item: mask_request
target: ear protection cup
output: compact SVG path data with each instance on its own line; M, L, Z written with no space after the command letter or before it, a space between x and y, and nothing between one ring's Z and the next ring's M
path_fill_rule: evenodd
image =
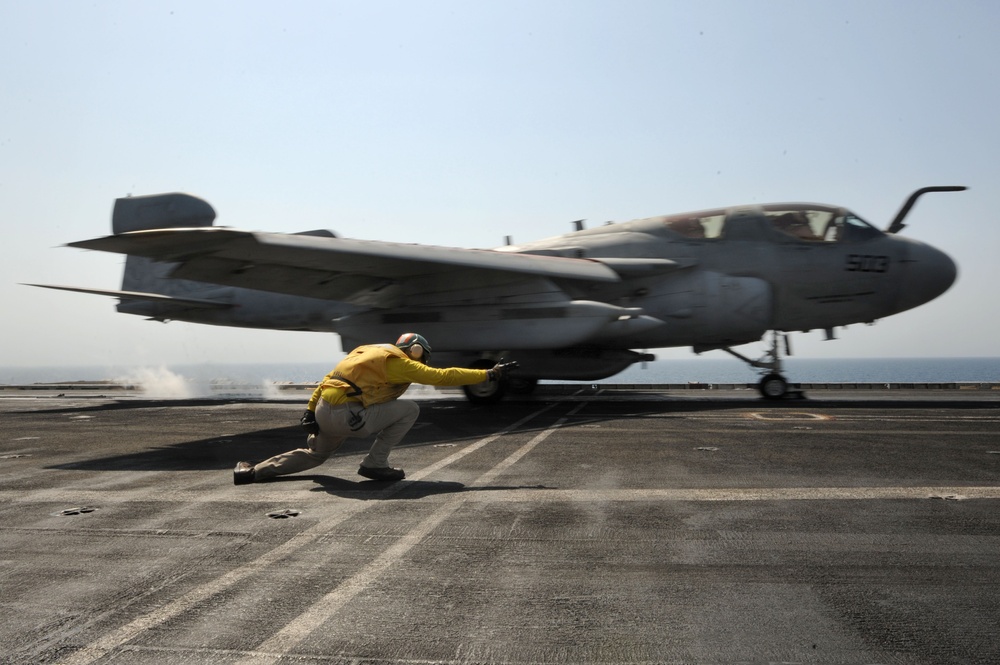
M425 338L418 334L414 333L403 333L396 342L395 346L407 353L408 357L412 359L427 363L432 350L430 345Z

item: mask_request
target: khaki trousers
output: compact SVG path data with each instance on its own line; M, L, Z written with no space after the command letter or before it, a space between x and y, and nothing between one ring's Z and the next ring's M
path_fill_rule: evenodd
M333 406L321 398L316 408L316 419L320 429L319 434L307 436L307 446L278 455L255 465L255 480L263 480L277 476L300 472L320 465L349 438L365 438L376 434L375 440L367 456L362 461L360 465L371 468L383 468L388 466L388 458L391 451L412 427L419 414L419 407L416 402L395 400L363 409L358 402Z

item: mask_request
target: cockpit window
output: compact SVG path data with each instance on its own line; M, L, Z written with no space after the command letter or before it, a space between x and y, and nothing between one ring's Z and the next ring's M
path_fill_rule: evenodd
M823 240L830 242L857 242L881 236L883 233L852 213L844 210L839 210L828 223Z
M835 242L838 238L838 231L834 222L835 213L831 210L805 209L784 210L778 209L766 209L768 219L774 229L786 235L800 240L812 242Z
M666 228L687 238L696 239L718 239L722 234L725 214L721 212L717 214L691 215L664 218L663 222Z
M881 236L882 232L846 209L818 204L796 203L782 203L744 209L718 209L650 219L644 221L660 223L671 232L691 240L716 240L726 237L725 226L727 215L746 213L757 219L762 215L766 221L778 234L777 238L785 238L789 241L817 243L856 242Z
M842 227L841 234L844 240L849 242L865 240L881 236L883 232L875 228L865 221L853 214L848 212L842 216Z

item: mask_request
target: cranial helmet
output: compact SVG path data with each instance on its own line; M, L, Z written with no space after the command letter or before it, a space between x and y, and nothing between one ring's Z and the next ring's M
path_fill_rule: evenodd
M431 347L425 338L421 335L414 333L403 333L396 342L395 346L406 351L411 358L426 362L431 352Z

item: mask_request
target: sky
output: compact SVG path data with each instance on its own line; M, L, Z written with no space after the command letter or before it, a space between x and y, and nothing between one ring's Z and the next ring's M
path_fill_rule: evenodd
M997 356L1000 227L992 206L1000 179L999 3L991 2L732 0L705 1L299 2L68 2L0 0L0 295L5 309L0 335L0 366L155 365L262 362L321 362L341 357L339 338L330 334L243 330L173 322L164 324L116 313L113 298L30 288L22 282L119 289L123 257L65 247L65 243L109 234L112 204L117 197L183 191L210 201L222 226L279 232L329 228L346 237L483 248L561 235L579 218L593 224L739 204L797 200L842 205L884 229L911 191L926 185L966 185L967 192L929 195L919 201L903 233L943 249L960 265L958 283L936 301L869 326L853 325L828 342L819 331L794 336L794 351L801 357ZM687 348L655 351L659 358L694 357Z

